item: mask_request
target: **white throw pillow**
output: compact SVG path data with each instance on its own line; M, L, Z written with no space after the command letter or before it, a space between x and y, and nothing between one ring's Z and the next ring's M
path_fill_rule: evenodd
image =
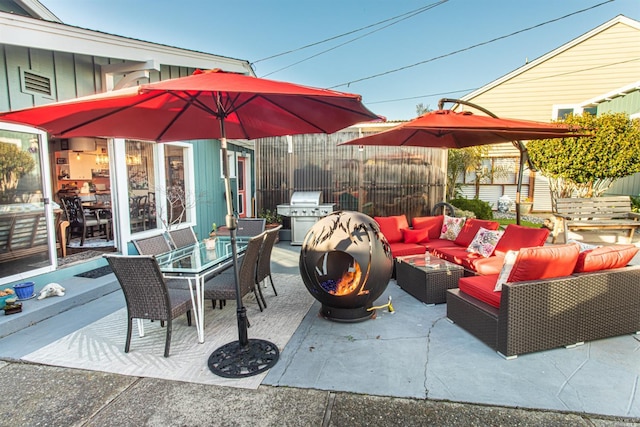
M499 240L505 231L499 230L490 230L480 227L474 238L467 248L467 252L479 254L486 258L492 254Z
M445 215L443 221L443 225L441 230L440 239L444 239L454 241L460 232L467 218L463 217L458 218L456 217L452 217Z
M581 253L590 250L595 249L601 247L601 245L593 245L581 242L576 240L571 239L566 242L567 244L574 243L578 244L580 248L579 252Z
M517 251L510 250L505 254L504 263L498 277L494 290L494 292L501 292L503 284L507 283L508 278L515 263L518 253Z

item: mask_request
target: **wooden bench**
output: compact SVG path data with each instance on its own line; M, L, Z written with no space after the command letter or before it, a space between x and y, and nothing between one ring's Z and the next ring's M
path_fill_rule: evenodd
M614 196L610 197L578 198L565 198L557 199L554 216L561 218L564 225L565 240L566 242L569 230L628 230L628 238L631 243L636 228L640 227L640 214L631 211L631 202L629 196ZM554 229L552 243L556 242L560 227L556 225Z

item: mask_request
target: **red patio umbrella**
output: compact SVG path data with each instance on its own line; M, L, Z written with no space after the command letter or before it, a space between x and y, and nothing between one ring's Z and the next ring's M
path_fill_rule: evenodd
M584 136L586 134L577 134L576 130L566 125L517 119L499 118L483 108L476 105L458 100L445 100L470 105L490 115L477 115L469 111L459 112L441 109L429 112L412 120L385 131L344 142L339 145L417 146L439 148L464 148L474 146L506 142L513 142L521 152L520 165L517 187L516 206L516 222L520 224L520 214L518 208L524 162L529 160L526 148L520 140L527 140ZM444 100L440 100L440 106Z
M149 140L159 142L200 139L221 139L227 210L226 224L230 230L235 274L239 339L222 347L215 352L229 359L228 363L263 365L262 370L253 366L246 375L254 375L272 366L277 360L277 347L264 340L248 340L246 310L240 297L236 240L236 225L232 205L227 152L227 138L244 139L310 133L332 133L355 123L374 120L379 118L362 104L359 95L309 87L216 70L196 71L193 75L22 110L0 114L0 120L30 125L44 129L51 135L58 138L79 137L114 137Z

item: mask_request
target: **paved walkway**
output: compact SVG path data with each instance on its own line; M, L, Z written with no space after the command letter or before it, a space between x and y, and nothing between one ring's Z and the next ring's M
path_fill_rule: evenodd
M3 398L0 426L31 425L136 425L185 425L352 426L406 426L441 425L445 426L502 425L537 426L543 425L608 426L640 425L640 419L590 414L588 408L579 413L516 408L498 405L463 404L440 400L374 396L366 392L344 392L285 386L260 386L258 390L247 390L134 377L22 363L20 357L53 341L122 307L122 296L110 275L100 280L74 278L68 288L73 289L67 300L81 301L0 340L0 388ZM295 273L298 267L298 247L292 247L286 242L280 242L274 252L274 272ZM83 302L80 289L93 283L93 300ZM49 310L53 311L56 300L50 297ZM496 357L496 363L511 363ZM470 376L474 373L474 366L468 366ZM640 385L635 393L640 396Z

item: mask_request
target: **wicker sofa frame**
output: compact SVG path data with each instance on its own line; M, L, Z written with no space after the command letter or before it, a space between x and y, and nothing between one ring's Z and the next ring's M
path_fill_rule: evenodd
M571 346L589 341L632 333L640 333L640 266L628 266L623 268L578 274L561 278L511 283L503 286L499 310L456 289L447 290L447 318L461 327L507 358L513 358L520 354L545 350L563 346Z

